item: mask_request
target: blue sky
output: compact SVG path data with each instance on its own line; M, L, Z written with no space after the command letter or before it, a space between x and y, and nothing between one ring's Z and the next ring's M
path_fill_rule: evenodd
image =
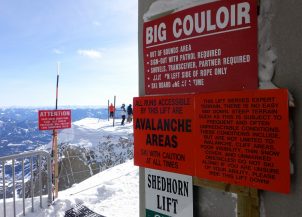
M21 0L0 0L0 106L55 106L55 93L57 62L60 62L59 105L106 105L108 99L112 100L115 94L117 98L117 104L130 103L133 97L138 95L137 12L137 0Z

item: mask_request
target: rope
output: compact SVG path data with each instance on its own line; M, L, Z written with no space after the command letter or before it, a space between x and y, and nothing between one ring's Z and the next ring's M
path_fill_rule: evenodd
M75 183L75 178L74 180L73 172L71 164L69 157L69 153L67 150L67 152L68 158L67 156L69 163L71 172L73 180L73 183Z
M67 178L68 184L70 184L70 181L68 176L67 171L66 167L65 166L63 160L62 163L61 162L63 169L64 167L65 173L66 174L67 174L67 175L63 175L62 174L62 168L60 171L58 179L61 180L59 179L66 176Z
M73 175L74 174L88 172L92 171L90 170L83 170L81 171L73 172ZM72 174L72 173L64 173L67 175L63 175L59 178L67 176L71 176ZM100 169L98 168L94 169L92 169L93 171L98 170Z
M104 184L105 183L101 183L99 184L98 184L94 186L87 188L77 192L70 194L70 196L86 191L96 187ZM136 169L134 170L129 172L121 175L117 177L107 180L106 181L106 182L115 180L120 178L126 175L128 175L132 173L137 171Z

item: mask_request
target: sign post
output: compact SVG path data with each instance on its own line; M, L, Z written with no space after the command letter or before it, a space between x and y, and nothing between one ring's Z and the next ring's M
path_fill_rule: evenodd
M54 173L55 179L54 177L55 186L55 198L59 197L58 196L58 162L58 154L57 139L58 141L57 135L57 131L55 128L53 131L54 143L53 141L54 158L55 165L54 168ZM57 63L57 74L56 91L56 101L55 110L59 109L58 108L58 96L59 78L59 63Z
M56 99L55 110L39 110L38 115L38 120L39 130L52 130L53 132L52 146L53 164L53 171L54 193L53 197L56 198L58 197L58 149L57 144L58 138L58 134L57 130L62 129L71 128L71 110L58 110L58 96L59 74L59 62L57 65L57 71L56 92Z

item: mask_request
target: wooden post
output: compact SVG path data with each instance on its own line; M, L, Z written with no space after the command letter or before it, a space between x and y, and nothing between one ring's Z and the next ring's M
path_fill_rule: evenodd
M237 216L240 217L260 217L260 204L259 193L257 189L256 189L245 187L245 192L248 192L248 195L237 193L238 198L237 199ZM257 0L257 13L258 17L260 13L260 8L261 0Z
M219 190L226 192L231 192L237 194L237 216L240 217L260 217L260 202L259 193L257 189L250 188L246 187L233 185L220 182L217 182L208 180L200 179L196 177L193 177L193 184L200 187L207 188L211 188ZM257 0L257 13L259 16L260 12L260 8L261 0Z
M54 167L54 182L55 194L55 198L59 197L58 196L58 161L58 151L57 142L58 138L57 131L55 128L53 131L53 149ZM59 109L58 108L58 96L59 78L59 63L57 63L57 74L56 91L56 97L55 110Z
M59 197L58 196L58 181L59 183L58 176L58 150L57 143L58 139L57 130L54 130L54 160L55 164L54 169L54 180L55 194L55 198Z
M260 203L258 190L256 189L246 188L249 189L249 195L244 195L238 194L237 203L237 216L240 217L260 217Z

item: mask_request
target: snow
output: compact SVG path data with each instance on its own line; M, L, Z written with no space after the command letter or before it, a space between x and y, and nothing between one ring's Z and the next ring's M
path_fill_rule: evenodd
M154 2L153 2L148 11L144 14L143 19L146 21L151 20L154 16L165 13L166 12L170 12L168 11L174 12L185 9L185 8L192 7L195 5L200 4L204 4L217 1L219 0L186 0L188 1L180 0L159 0Z
M10 147L14 147L23 146L26 144L18 144L10 143L6 146Z
M260 9L260 15L258 18L258 27L259 31L258 32L259 56L258 61L259 59L258 69L259 85L259 89L274 89L278 88L272 81L275 71L276 64L277 60L277 56L275 52L275 48L272 46L271 39L271 21L273 17L272 8L272 1L261 1ZM289 91L289 104L290 108L295 106L294 99L293 95Z
M133 123L127 123L121 127L121 119L115 119L115 123L113 127L113 120L111 119L108 121L107 119L89 118L85 118L83 119L72 123L71 128L62 130L59 130L58 143L67 143L71 145L90 148L98 145L101 143L110 139L111 143L117 143L120 138L126 135L133 133ZM48 149L52 146L52 142L45 146L41 146L37 149Z
M125 135L133 133L133 123L127 123L123 126L121 126L121 119L115 119L115 126L113 126L113 122L111 118L109 121L105 119L90 118L86 118L75 122L72 124L72 128L61 131L59 135L59 143L66 143L75 144L75 145L79 144L83 146L92 146L96 145L100 143L104 140L110 138L116 140ZM117 142L111 140L112 143ZM111 136L114 135L114 137Z
M39 198L35 198L35 212L31 214L31 198L26 199L26 217L59 217L64 216L65 212L77 204L81 203L93 211L102 215L110 217L121 217L119 216L128 217L126 216L132 217L139 216L139 184L138 167L133 165L133 160L130 160L124 163L99 173L80 183L64 191L59 192L59 197L54 202L54 204L46 209L39 208ZM7 199L7 217L13 216L12 199ZM22 200L18 199L16 200L17 216L23 216L22 205ZM47 207L47 198L43 196L43 207ZM3 210L2 199L0 205L0 214L2 217Z

